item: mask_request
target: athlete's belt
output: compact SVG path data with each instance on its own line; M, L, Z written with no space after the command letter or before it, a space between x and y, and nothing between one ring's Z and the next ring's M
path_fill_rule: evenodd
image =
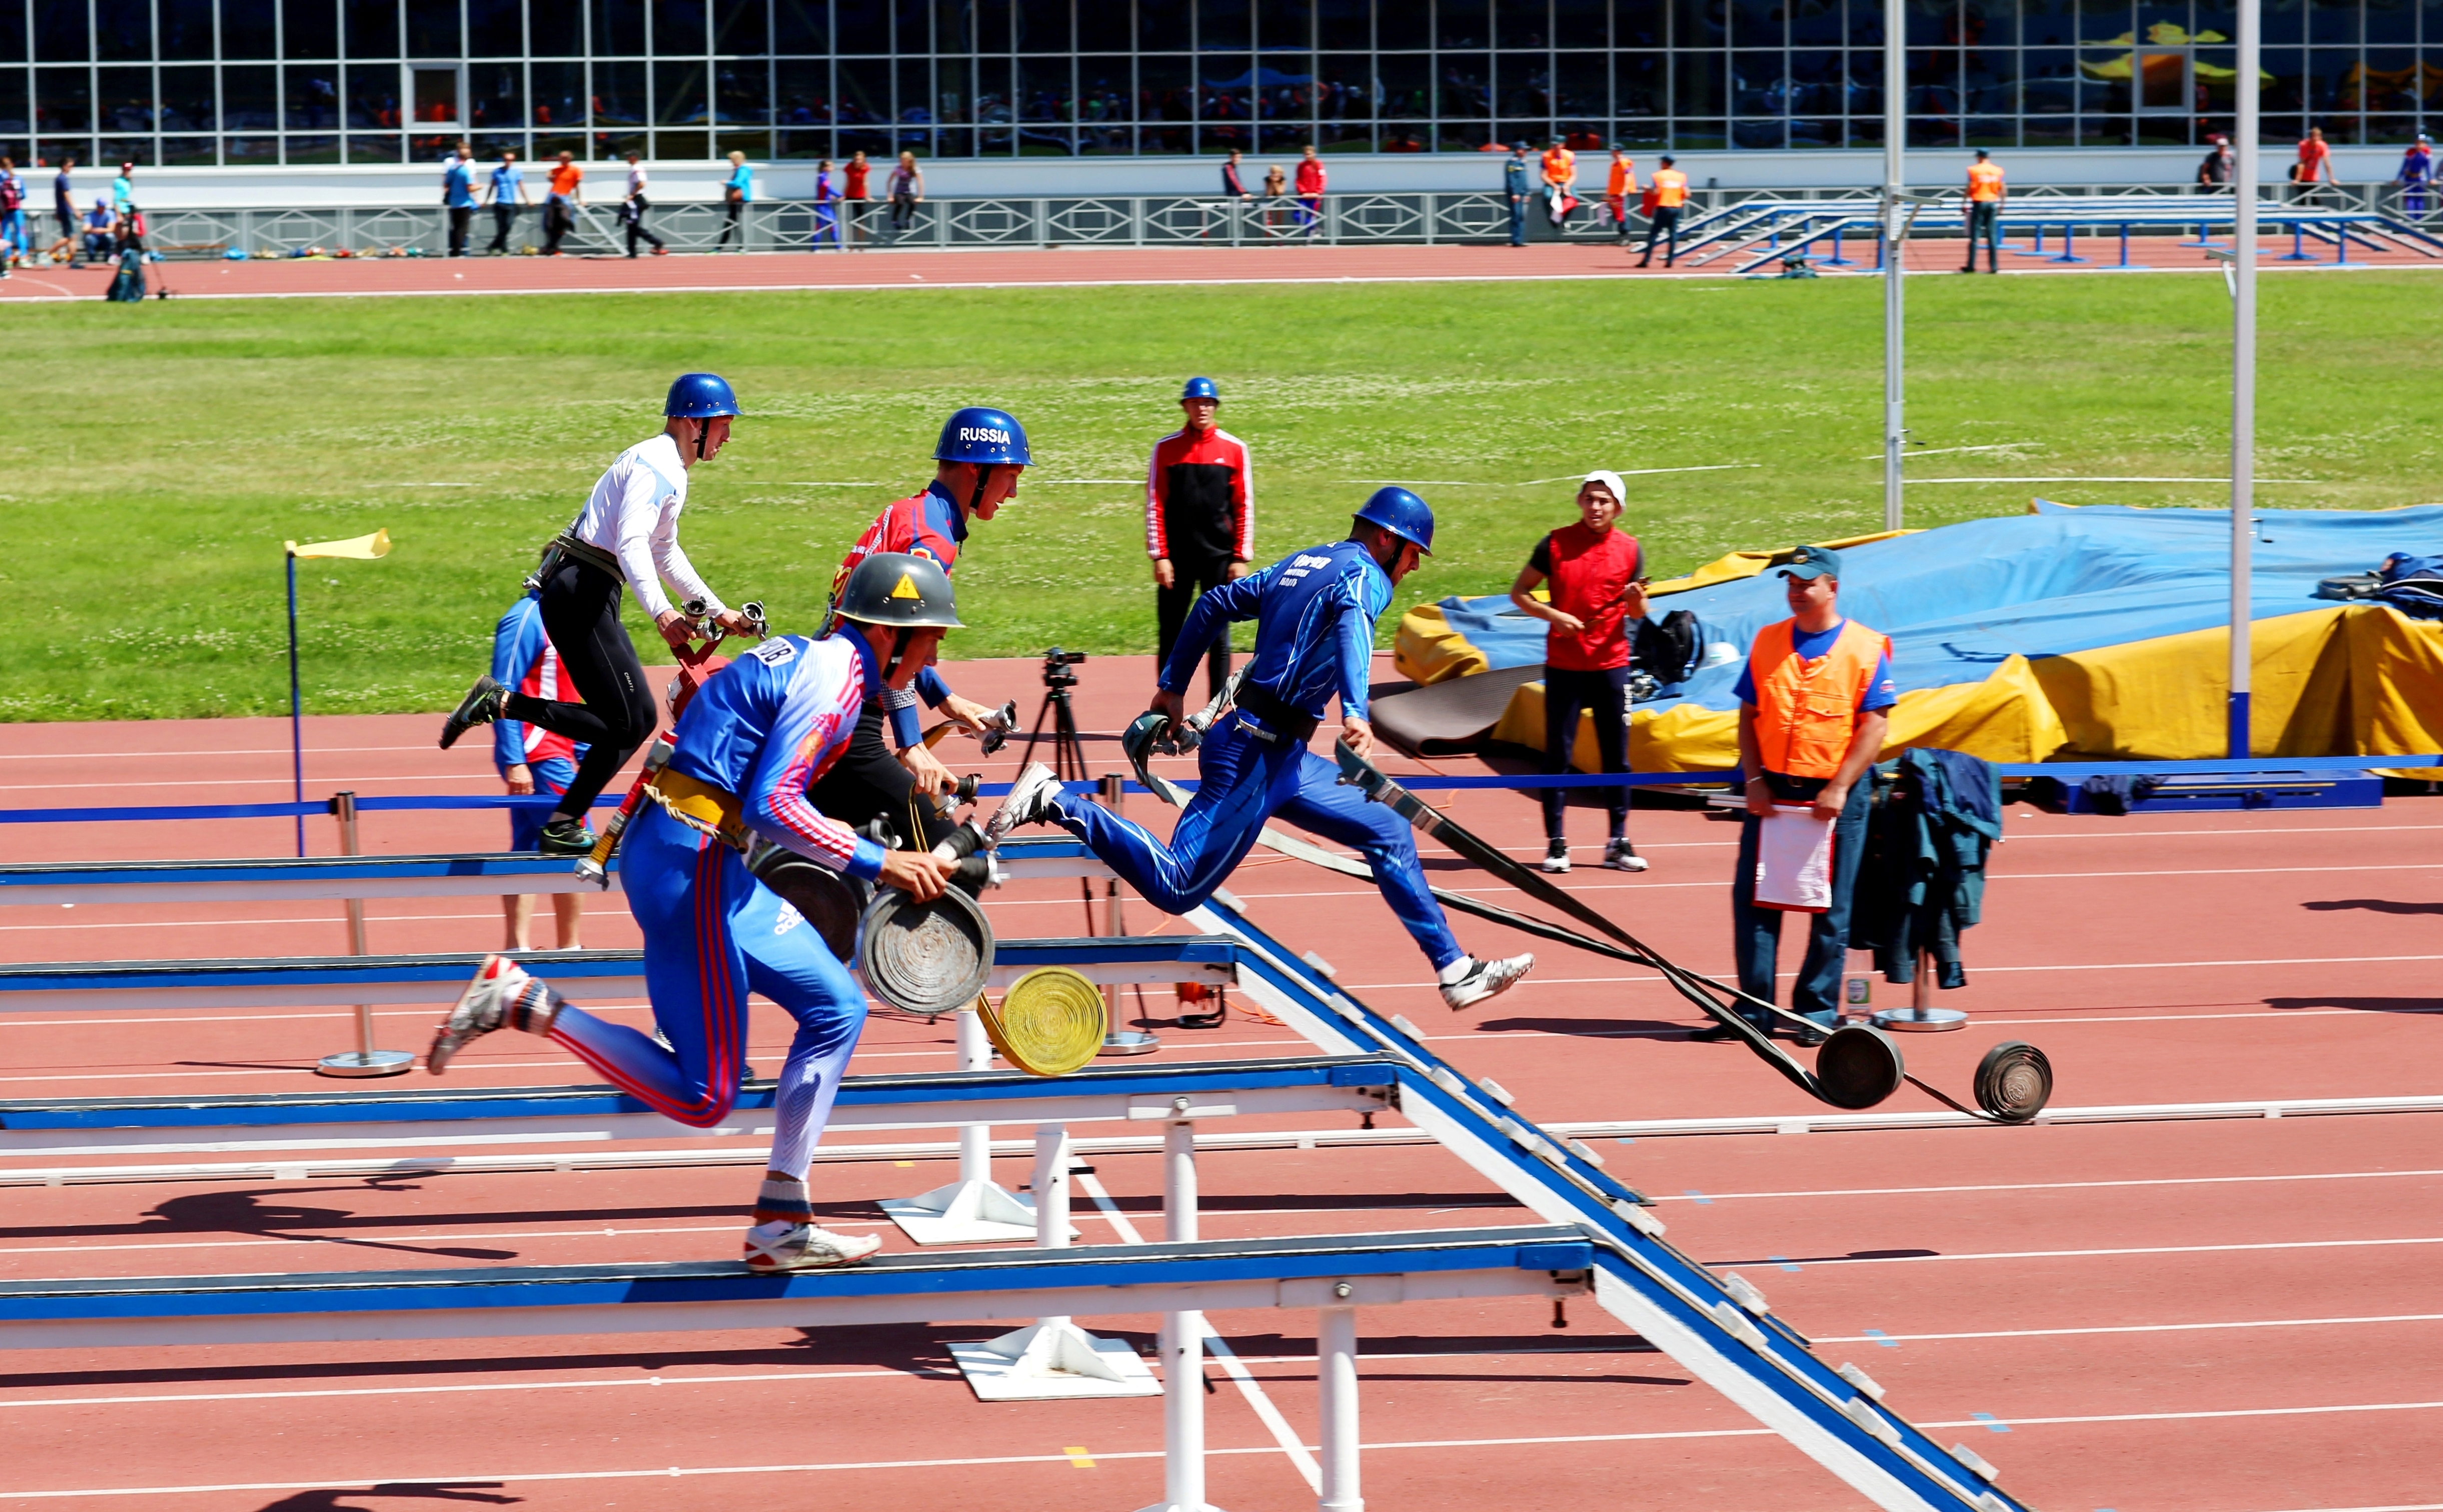
M643 791L676 821L739 849L745 849L751 838L742 820L743 804L735 795L667 767L656 774L645 785Z
M1264 728L1256 732L1261 738L1280 737L1295 745L1304 745L1317 728L1319 721L1286 702L1271 691L1250 682L1239 687L1234 702L1238 710L1261 722Z
M618 581L625 582L625 574L615 555L564 533L554 538L546 549L546 558L541 572L546 574L556 565L556 561L572 561L607 575Z

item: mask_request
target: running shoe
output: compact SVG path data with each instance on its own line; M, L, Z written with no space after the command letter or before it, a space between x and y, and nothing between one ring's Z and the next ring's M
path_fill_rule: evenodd
M1567 840L1556 838L1549 840L1547 852L1540 864L1540 869L1547 874L1560 875L1569 873L1571 866Z
M435 1034L425 1060L430 1073L440 1076L456 1053L469 1042L508 1025L515 1002L530 988L540 986L508 957L495 954L487 957Z
M1615 838L1607 843L1602 864L1605 868L1626 872L1644 872L1648 866L1647 861L1636 854L1630 841L1625 838Z
M449 749L470 728L494 722L500 717L507 691L488 674L477 678L468 692L454 711L446 718L439 743L441 748Z
M590 855L597 846L597 838L585 824L573 817L556 814L543 827L538 839L538 850L546 856L576 857Z
M1490 961L1472 957L1465 958L1461 964L1464 968L1456 976L1441 983L1441 992L1444 1002L1454 1011L1461 1010L1503 993L1527 975L1535 962L1532 952L1516 956Z
M1013 829L1021 825L1047 822L1057 817L1056 801L1063 788L1054 769L1040 763L1030 763L1020 773L1001 807L987 822L984 833L986 844L998 844Z
M880 1248L883 1241L877 1236L854 1237L835 1233L814 1226L776 1221L754 1226L746 1232L743 1258L749 1270L760 1272L792 1271L847 1265L867 1258Z

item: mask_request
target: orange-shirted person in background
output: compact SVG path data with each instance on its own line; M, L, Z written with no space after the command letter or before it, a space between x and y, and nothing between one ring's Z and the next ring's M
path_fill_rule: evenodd
M1607 204L1615 225L1616 240L1625 245L1629 237L1628 197L1639 193L1634 159L1627 157L1624 146L1616 143L1610 148L1611 157L1606 186Z
M1998 274L1999 213L2007 194L2004 170L1991 161L1986 150L1976 150L1975 162L1967 170L1966 209L1968 245L1966 262L1960 271L1974 274L1979 235L1985 239L1989 272Z
M1575 183L1575 157L1562 138L1554 138L1541 156L1541 171L1548 206L1548 217L1555 227L1565 226L1570 212L1577 203L1571 192Z
M1661 165L1653 176L1646 194L1651 221L1648 238L1639 267L1649 267L1657 240L1667 236L1666 268L1676 262L1678 228L1688 192L1688 176L1674 166L1675 159L1668 154L1660 158Z

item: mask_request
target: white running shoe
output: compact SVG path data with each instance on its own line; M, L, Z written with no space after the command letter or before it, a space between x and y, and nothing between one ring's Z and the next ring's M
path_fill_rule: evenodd
M1605 868L1633 873L1647 871L1648 861L1636 855L1630 841L1625 838L1610 839L1607 845L1602 864Z
M1020 825L1046 822L1056 817L1056 800L1062 788L1055 769L1040 763L1031 763L1020 772L1000 809L988 821L984 830L985 843L996 846L1013 829Z
M1440 984L1443 1002L1454 1011L1464 1009L1502 993L1526 976L1535 962L1532 952L1491 961L1471 957L1466 960L1464 971L1457 977Z
M1549 840L1547 853L1540 863L1540 869L1547 874L1560 875L1569 873L1571 866L1567 840L1559 839Z
M513 1002L534 985L533 979L506 956L487 955L436 1033L426 1055L428 1071L439 1076L457 1052L469 1042L508 1025Z
M883 1245L879 1236L854 1237L836 1234L814 1226L774 1221L752 1226L746 1233L743 1259L750 1271L770 1272L824 1268L854 1263L870 1256Z

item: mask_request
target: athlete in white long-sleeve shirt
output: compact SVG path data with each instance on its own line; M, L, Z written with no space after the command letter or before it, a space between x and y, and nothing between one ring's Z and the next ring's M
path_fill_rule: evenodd
M696 572L677 542L677 519L685 505L689 468L722 449L738 410L730 386L714 374L687 374L670 386L663 433L622 452L600 478L574 524L554 542L541 573L540 615L566 676L583 702L547 701L508 691L489 675L480 677L444 727L439 744L447 749L468 728L504 716L524 721L590 747L538 842L544 854L580 855L595 847L584 819L596 797L656 728L656 705L619 617L621 586L632 588L667 643L679 652L689 648L693 626L671 601L702 600L712 618L731 634L752 633L748 619L726 607Z

